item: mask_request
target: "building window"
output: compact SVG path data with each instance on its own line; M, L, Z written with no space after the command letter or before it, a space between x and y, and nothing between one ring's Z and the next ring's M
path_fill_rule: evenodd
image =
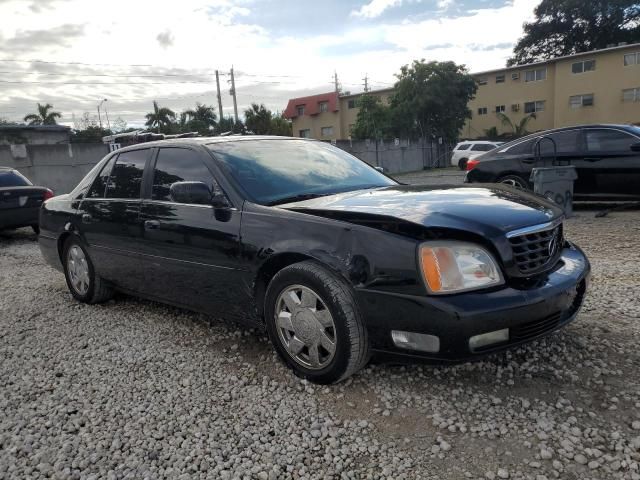
M544 111L545 105L545 101L535 101L533 102L525 102L524 106L524 110L527 114L539 112Z
M595 60L585 60L587 61L574 62L572 65L572 73L577 74L595 70Z
M325 102L319 102L319 112L322 113L328 112L328 102L324 101Z
M333 134L333 127L331 126L327 126L329 127L321 127L321 136L324 137L332 136Z
M352 109L356 108L356 100L354 99L349 99L347 105L348 105L348 109Z
M569 97L569 103L572 108L579 108L587 106L593 106L594 102L594 94L584 94L582 95L577 95Z
M496 75L495 80L496 83L504 83L505 81L505 74L499 74L501 75Z
M496 113L500 113L505 112L505 105L499 105L495 107L495 111Z
M488 81L488 77L479 77L477 80L478 84L481 85L487 85Z
M625 54L624 57L624 66L627 66L636 65L640 64L640 52L636 52L636 53Z
M310 129L301 129L303 130L299 130L299 137L302 138L310 138Z
M546 68L540 68L542 69L529 70L525 72L525 82L529 82L546 80L547 70Z
M625 89L622 91L623 95L623 99L622 97L623 102L640 102L640 87L635 87L637 88Z
M298 105L296 108L297 112L297 116L303 116L305 113L305 105Z
M489 112L488 111L487 107L481 107L479 108L478 109L478 115L485 115Z

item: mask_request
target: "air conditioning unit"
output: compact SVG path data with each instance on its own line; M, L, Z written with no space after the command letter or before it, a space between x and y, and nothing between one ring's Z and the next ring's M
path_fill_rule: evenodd
M519 72L515 72L511 74L511 78L514 82L515 81L519 80L520 76Z
M518 104L512 104L511 107L511 111L514 112L518 112L520 109L520 105Z

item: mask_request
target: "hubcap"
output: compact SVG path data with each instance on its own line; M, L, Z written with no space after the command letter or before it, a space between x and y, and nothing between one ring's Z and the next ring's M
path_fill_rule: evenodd
M331 313L323 301L312 289L299 285L293 285L283 290L276 301L275 320L279 337L291 358L299 364L309 369L318 370L323 368L331 362L335 354L336 346L336 329Z
M89 288L89 270L87 261L84 253L82 249L76 245L74 245L69 249L67 257L67 267L72 287L79 295L85 295Z
M513 187L522 188L520 189L524 188L524 185L519 180L510 178L508 179L503 179L501 183L513 186Z

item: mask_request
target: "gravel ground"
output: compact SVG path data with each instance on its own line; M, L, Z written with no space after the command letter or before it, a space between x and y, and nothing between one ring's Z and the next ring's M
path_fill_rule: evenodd
M321 388L297 379L280 364L265 337L216 319L123 296L103 305L85 306L72 300L61 274L43 264L34 236L26 229L0 235L0 479L47 478L70 479L240 478L273 479L303 478L484 479L640 479L640 357L638 353L640 309L640 212L615 213L597 220L591 212L582 212L568 223L568 236L583 246L593 262L593 284L579 318L564 331L527 346L477 362L450 367L373 365L343 384Z

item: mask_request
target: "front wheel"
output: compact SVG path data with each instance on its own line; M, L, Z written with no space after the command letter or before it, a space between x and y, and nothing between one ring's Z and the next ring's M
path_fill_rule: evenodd
M338 382L347 378L365 366L369 358L369 346L366 329L358 309L351 287L341 278L314 261L304 261L285 268L275 275L268 286L265 299L265 315L268 333L273 344L280 357L295 374L316 383L325 384Z
M521 177L517 175L507 175L498 179L496 183L500 183L512 186L513 187L525 190L532 190L531 186L528 181Z
M78 238L70 237L65 243L63 253L63 263L65 276L67 283L69 289L74 298L84 303L99 303L107 300L111 298L113 294L112 290L104 280L95 273L93 265L84 246Z

